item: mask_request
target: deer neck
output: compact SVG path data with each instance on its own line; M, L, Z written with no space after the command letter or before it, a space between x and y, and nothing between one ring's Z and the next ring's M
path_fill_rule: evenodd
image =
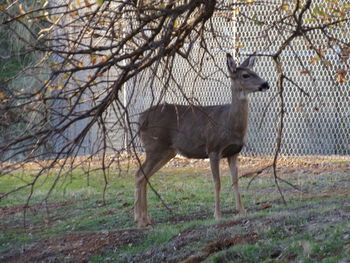
M241 133L244 138L247 129L248 117L248 105L249 101L247 92L246 92L242 86L240 86L240 83L234 81L233 80L231 89L232 91L232 99L230 109L230 124L234 126L232 127L236 132Z

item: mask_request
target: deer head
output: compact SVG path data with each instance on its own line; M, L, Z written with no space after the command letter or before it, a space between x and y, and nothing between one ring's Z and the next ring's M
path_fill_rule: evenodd
M232 90L241 92L245 95L255 92L260 91L264 91L269 89L269 85L265 80L260 77L252 70L254 65L256 56L254 54L246 59L241 65L237 67L237 65L230 54L227 52L227 65L229 73L232 83Z

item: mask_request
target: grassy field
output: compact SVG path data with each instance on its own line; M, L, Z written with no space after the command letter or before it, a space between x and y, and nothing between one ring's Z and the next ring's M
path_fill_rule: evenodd
M249 214L244 217L238 216L234 208L234 197L230 184L230 178L226 162L222 166L222 204L224 217L218 221L213 219L213 199L214 191L210 171L206 162L179 164L166 167L153 176L151 182L172 212L167 210L152 191L149 191L149 212L154 224L147 228L137 228L133 221L133 187L135 168L132 166L122 171L110 171L108 178L109 182L104 203L102 197L104 178L100 172L84 173L78 170L61 178L46 202L40 202L45 198L56 177L55 171L40 178L28 208L24 209L23 205L28 197L28 190L24 190L8 197L0 202L0 262L202 262L350 262L350 163L345 159L313 160L308 161L283 162L279 170L280 176L301 188L303 192L298 191L285 184L281 185L288 203L287 207L282 203L269 169L262 173L247 187L253 177L241 178L243 200ZM21 174L15 174L10 178L1 178L0 191L3 193L29 180L34 176L34 172L26 171ZM240 161L243 173L258 168L263 162L247 158Z

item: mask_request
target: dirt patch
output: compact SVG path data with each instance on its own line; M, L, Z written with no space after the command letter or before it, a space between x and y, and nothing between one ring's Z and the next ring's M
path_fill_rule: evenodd
M169 263L184 262L201 262L206 258L212 254L238 244L248 243L251 244L258 240L258 235L254 232L248 230L249 226L251 222L258 219L248 220L242 219L219 223L207 226L199 226L187 228L171 238L165 243L146 251L141 252L132 258L127 257L120 259L120 262L165 262ZM247 226L247 230L242 230L244 233L235 233L231 228L237 226L245 229ZM195 244L200 244L198 248Z
M192 256L191 256L183 261L181 262L184 263L194 263L201 262L209 256L210 254L218 252L218 251L226 249L234 245L245 243L247 243L251 244L255 242L256 242L258 236L256 233L252 232L244 235L237 235L232 237L221 239L216 240L207 244L198 255Z
M331 173L342 172L342 173L346 172L350 173L350 157L328 156L301 156L299 157L279 157L277 164L277 172L281 175L285 174L289 175L296 174L309 174L320 175L318 174L333 172ZM239 168L239 172L241 177L246 177L255 176L257 172L261 175L267 174L271 174L272 168L265 169L261 171L263 168L267 167L272 164L273 160L271 157L240 157Z
M292 156L284 157L282 156L278 159L277 168L279 175L306 174L312 174L316 175L324 173L347 172L350 174L350 158L346 156ZM273 158L268 156L256 157L239 156L239 175L242 177L249 177L258 175L271 175L272 167L268 168L273 162ZM193 159L189 159L179 156L177 156L166 165L168 167L186 167L186 166L210 169L210 164L207 159L201 160ZM224 159L222 167L223 171L228 172L228 165Z
M244 224L244 220L238 220L236 221L230 221L221 223L216 225L216 227L221 228L230 227L242 224L243 222Z
M287 156L289 157L280 156L278 160L278 167L283 169L289 167L291 172L300 170L300 167L306 168L313 173L317 174L327 171L332 171L332 169L337 169L334 171L348 171L350 174L350 158L347 156ZM271 165L273 158L268 156L253 157L245 156L239 156L239 164L241 176L242 175L253 172L269 165ZM67 168L76 167L83 165L91 167L92 169L101 167L101 160L88 156L83 157L78 157L59 160L57 162L51 170L55 170L61 169L62 165ZM137 159L135 155L121 154L116 155L108 155L107 159L114 162L109 167L118 170L124 166L133 166L138 167L140 159L141 163L145 158L145 154L139 154ZM188 166L206 168L210 169L210 165L208 159L188 159L178 155L165 165L168 167L184 167ZM35 173L43 169L44 167L53 165L48 161L37 162L19 163L15 165L12 163L2 163L4 170L8 167L19 169L21 169ZM228 169L227 167L223 169Z
M6 255L0 257L0 261L5 263L6 262L87 262L91 256L98 254L103 248L114 245L114 247L129 244L131 245L135 243L144 236L144 230L138 229L133 229L133 230L109 232L109 233L94 232L84 233L76 233L63 236L63 237L47 239L34 244L27 247L20 252L10 252Z
M258 236L257 234L253 232L254 233L250 233L243 235L238 235L233 237L222 239L217 240L209 243L203 248L203 252L205 252L209 254L225 249L233 245L244 243L252 243L256 241Z

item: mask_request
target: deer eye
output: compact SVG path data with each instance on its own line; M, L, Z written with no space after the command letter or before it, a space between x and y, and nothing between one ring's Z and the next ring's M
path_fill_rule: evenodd
M251 76L248 74L244 74L241 76L245 79L249 78Z

